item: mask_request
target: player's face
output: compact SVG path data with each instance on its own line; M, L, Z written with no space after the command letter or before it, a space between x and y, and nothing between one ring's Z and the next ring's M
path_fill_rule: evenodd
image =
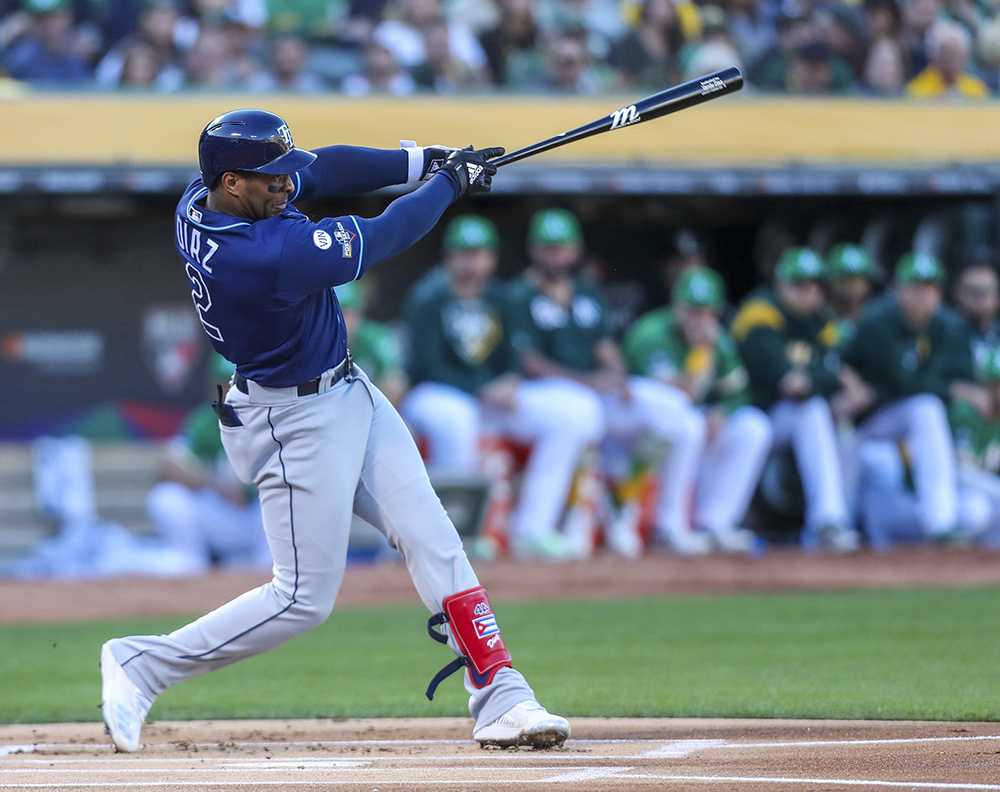
M799 280L780 282L778 290L782 301L787 309L798 315L808 315L818 312L823 305L824 295L819 280Z
M869 297L872 288L869 280L863 276L856 275L839 278L832 282L831 287L836 297L846 302L855 303L860 303L865 301Z
M1000 311L1000 288L996 272L988 267L979 267L965 271L956 289L956 300L962 312L976 321L985 323L993 320Z
M294 190L294 183L289 175L273 175L253 173L241 173L235 187L236 195L249 217L256 220L264 219L278 215L286 208L289 197Z
M926 283L917 283L901 284L897 289L897 297L904 315L911 326L922 327L928 324L940 308L941 302L941 289L936 283L928 282Z
M453 279L467 285L484 285L494 272L496 264L496 256L493 250L486 248L473 248L462 250L454 250L449 253L446 259L446 266Z
M578 261L580 256L580 249L578 245L572 244L552 244L548 245L538 245L530 247L530 255L535 265L545 274L553 277L563 275L571 271Z
M709 344L718 336L719 325L718 314L711 308L689 305L678 305L675 310L685 339L688 343L694 346Z

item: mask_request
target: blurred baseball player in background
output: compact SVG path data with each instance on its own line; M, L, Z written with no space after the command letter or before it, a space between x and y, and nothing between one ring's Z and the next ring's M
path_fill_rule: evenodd
M814 251L804 248L790 248L783 253L776 267L774 285L754 293L739 307L732 324L732 333L749 373L751 394L755 404L769 413L776 448L791 446L805 496L806 510L802 540L804 547L849 551L856 549L858 542L849 514L835 429L828 399L841 389L835 350L838 343L837 328L825 304L822 282L824 277L823 263Z
M982 414L991 411L987 393L975 383L969 334L958 317L942 305L943 269L935 257L920 252L903 256L896 267L894 292L871 304L860 321L854 338L843 351L843 363L856 372L871 391L871 403L858 425L862 482L873 477L872 471L882 465L877 459L897 443L905 444L917 499L916 528L927 537L947 538L957 530L959 518L954 448L945 405L954 398L971 401ZM867 528L873 545L884 547L893 531L894 516L871 502L870 488L864 497Z
M161 473L163 480L150 491L147 501L148 513L161 538L189 561L191 574L203 572L215 564L223 566L271 566L271 558L261 523L260 507L255 490L237 479L223 448L217 415L208 402L192 410L186 419L179 435L169 443ZM211 367L212 383L229 380L235 370L233 365L220 356L213 354Z
M852 337L863 308L874 292L879 275L877 267L865 248L852 244L839 244L830 249L826 257L826 273L828 281L831 307L836 318L840 345L846 344Z
M365 291L358 281L337 286L336 294L342 310L349 339L352 358L394 405L398 405L406 392L407 384L402 352L397 338L390 328L365 316Z
M402 413L416 434L427 442L428 465L433 472L468 474L479 473L479 441L482 424L482 405L498 401L506 406L509 399L511 359L508 336L505 328L502 287L494 280L499 240L495 226L488 219L466 214L451 221L445 231L443 265L424 276L412 288L404 309L409 344L408 369L413 387L402 404Z
M973 352L977 368L982 366L995 348L1000 346L1000 287L997 272L989 259L979 258L962 268L955 281L953 292L954 304L969 326L973 348Z
M695 526L704 530L719 550L744 553L752 549L753 535L741 526L772 442L769 420L760 409L749 404L748 377L734 342L719 321L726 304L723 280L715 271L699 265L682 270L674 285L671 306L652 311L639 318L625 337L624 350L632 374L664 384L686 396L685 413L704 418L707 428L705 449L687 449L701 456L694 519ZM684 463L675 467L693 474L696 470ZM693 478L685 483L690 488L695 484ZM667 453L679 453L681 449L669 449Z
M259 489L265 533L274 559L273 580L167 635L132 636L108 641L101 650L103 718L117 749L137 751L142 723L155 698L171 685L273 648L328 619L344 575L352 512L381 530L402 555L418 593L433 615L428 628L446 625L447 633L435 633L460 656L434 676L427 695L449 674L464 668L475 737L481 744L551 746L566 740L570 724L544 710L521 674L514 670L485 590L479 584L455 530L432 487L411 434L387 398L350 359L344 321L333 287L361 277L369 268L404 251L433 227L447 207L464 195L489 191L496 167L488 161L504 151L410 147L400 151L334 146L310 152L295 147L286 122L261 110L240 110L221 115L206 126L199 141L201 176L187 187L175 211L176 242L199 318L217 351L238 366L231 389L216 402L225 450L241 480ZM358 193L390 185L416 184L427 182L373 219L350 215L312 221L295 207L293 200Z

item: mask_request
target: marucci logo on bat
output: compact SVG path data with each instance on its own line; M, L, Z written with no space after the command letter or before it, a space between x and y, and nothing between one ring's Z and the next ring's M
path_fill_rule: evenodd
M610 129L615 129L642 121L638 113L635 105L629 105L613 112L610 116L612 120Z
M708 95L725 89L726 85L724 81L716 76L700 82L701 91L701 95Z

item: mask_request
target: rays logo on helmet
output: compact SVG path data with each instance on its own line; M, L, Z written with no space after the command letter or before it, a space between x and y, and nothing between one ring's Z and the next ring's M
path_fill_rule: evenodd
M328 250L332 245L333 241L330 235L325 231L321 229L316 229L313 233L313 239L315 246L322 250Z
M482 640L492 635L497 635L500 631L495 614L490 614L473 619L473 624L475 628L477 636Z
M283 124L277 128L276 133L289 149L293 147L293 139L289 128L287 124Z
M334 234L334 239L341 245L343 258L351 258L353 253L352 244L355 235L343 227L342 223L337 221L337 229Z

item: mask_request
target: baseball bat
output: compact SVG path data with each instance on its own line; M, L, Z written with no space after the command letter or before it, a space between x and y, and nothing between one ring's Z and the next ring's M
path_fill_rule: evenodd
M662 117L737 91L743 86L743 76L737 67L730 67L666 89L642 99L634 104L617 109L610 114L568 131L513 151L490 161L499 167L593 136Z

